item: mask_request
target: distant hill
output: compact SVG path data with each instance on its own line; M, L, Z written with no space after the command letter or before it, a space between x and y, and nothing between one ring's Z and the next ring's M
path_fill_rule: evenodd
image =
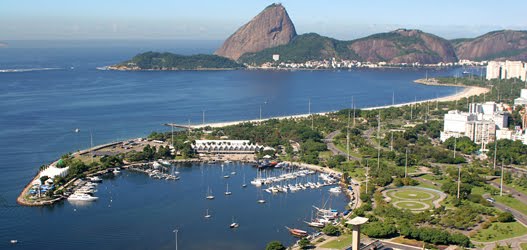
M312 33L299 35L288 44L267 49L254 53L247 53L240 57L239 61L245 63L259 65L265 62L272 61L272 54L280 54L280 61L291 62L304 62L308 60L332 59L331 58L374 62L401 63L410 63L419 62L425 64L443 62L453 62L457 61L454 49L448 40L417 30L412 30L400 29L392 32L375 34L367 37L351 41L342 41Z
M347 59L360 59L353 51L348 48L349 42L337 40L319 35L315 33L309 33L307 34L299 35L288 44L266 49L255 53L247 53L240 57L238 61L245 63L256 65L260 65L266 62L272 61L272 54L280 54L280 61L293 62L304 62L310 60L316 60L336 58Z
M110 66L109 69L116 70L203 70L226 69L234 69L243 68L244 66L224 57L213 55L206 55L202 54L187 56L169 53L147 52L146 53L142 53L135 56L130 60L116 65Z
M383 61L389 63L408 63L419 62L423 64L429 64L441 62L455 62L457 59L454 49L449 41L437 36L417 30L399 29L391 32L375 34L370 36L352 41L349 47L360 57L362 61L379 62Z
M460 59L479 60L503 60L507 59L512 60L520 60L527 61L527 31L499 30L501 31L494 31L472 39L465 39L455 43L456 53Z
M246 53L257 52L269 48L281 45L287 44L297 36L296 31L292 21L291 21L287 12L281 4L272 4L266 8L249 22L241 27L224 42L223 44L214 54L236 60L242 55Z
M0 42L0 48L4 47L8 47L8 44L3 42Z

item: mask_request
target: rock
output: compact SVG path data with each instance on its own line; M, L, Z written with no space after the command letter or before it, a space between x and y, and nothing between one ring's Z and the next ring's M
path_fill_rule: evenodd
M293 22L291 21L287 12L281 4L272 4L266 8L249 22L241 27L224 42L223 44L214 54L236 60L242 55L249 52L258 52L265 49L287 44L297 35Z
M396 63L411 63L418 62L422 64L432 64L440 62L455 62L457 59L453 46L446 40L437 36L417 30L400 29L391 32L375 34L370 36L352 41L349 47L352 50L360 57L362 61Z
M456 52L459 58L459 59L478 60L527 60L527 31L502 30L500 31L494 31L472 39L460 39L454 40Z

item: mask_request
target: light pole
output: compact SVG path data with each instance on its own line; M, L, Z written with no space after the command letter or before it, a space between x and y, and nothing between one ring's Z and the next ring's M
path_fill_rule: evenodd
M174 229L173 231L175 234L176 248L175 249L177 250L178 248L178 229Z

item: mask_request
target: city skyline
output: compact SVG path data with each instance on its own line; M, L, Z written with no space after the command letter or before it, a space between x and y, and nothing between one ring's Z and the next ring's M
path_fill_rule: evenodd
M224 39L274 1L257 2L236 0L227 2L196 1L178 2L160 0L155 2L129 1L124 4L119 1L108 1L72 2L60 0L51 2L5 0L0 9L0 40L79 39L165 39L218 40ZM491 1L458 1L438 2L406 1L402 4L397 2L351 2L338 0L330 4L319 2L281 1L294 23L299 34L313 32L343 40L350 40L381 32L386 32L400 28L418 29L450 39L475 37L494 30L506 29L523 30L527 29L527 22L523 17L523 11L527 6L527 2L517 1L508 2L513 8L498 12Z

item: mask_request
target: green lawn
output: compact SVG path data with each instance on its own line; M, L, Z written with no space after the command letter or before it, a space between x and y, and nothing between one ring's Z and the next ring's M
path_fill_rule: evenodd
M412 210L422 210L424 207L423 203L427 204L430 208L434 207L433 201L439 199L439 195L433 191L428 191L419 189L405 188L398 189L390 190L385 194L391 198L391 203L397 206L402 208L406 208Z
M522 250L527 250L527 243L521 243L520 245Z
M473 240L483 242L489 242L507 239L520 236L526 234L527 234L527 228L517 222L511 222L507 223L495 222L489 228L485 229L481 229L477 234L472 237Z
M340 236L336 239L321 245L322 248L343 249L344 249L352 244L352 236L350 235L344 235Z

